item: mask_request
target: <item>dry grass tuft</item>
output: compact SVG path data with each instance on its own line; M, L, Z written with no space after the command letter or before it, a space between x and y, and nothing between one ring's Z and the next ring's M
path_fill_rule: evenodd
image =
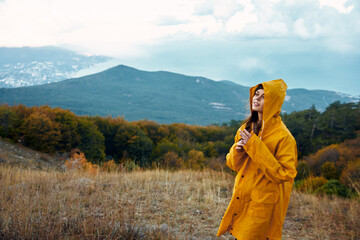
M222 216L231 198L234 177L227 173L208 170L200 171L185 170L174 172L162 170L153 170L115 173L117 172L99 172L96 176L79 172L66 172L23 169L7 166L0 166L0 238L11 239L125 239L234 239L228 235L215 237ZM354 239L360 234L358 221L360 210L359 202L354 200L346 200L338 198L332 199L294 192L290 204L287 218L284 227L284 239Z

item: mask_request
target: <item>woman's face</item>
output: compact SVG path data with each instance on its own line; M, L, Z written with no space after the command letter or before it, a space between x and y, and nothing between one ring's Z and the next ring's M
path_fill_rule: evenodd
M264 98L264 90L262 89L258 89L255 93L252 100L252 107L253 111L261 112L261 113L263 112Z

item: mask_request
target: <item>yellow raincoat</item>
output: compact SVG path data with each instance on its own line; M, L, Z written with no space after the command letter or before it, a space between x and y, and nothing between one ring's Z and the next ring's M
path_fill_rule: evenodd
M241 138L239 131L245 129L245 124L240 127L235 137L235 142L226 157L226 162L228 166L237 173L233 190L233 195L228 207L222 219L217 235L217 237L229 231L237 240L281 240L282 232L282 228L289 202L294 179L297 173L296 169L297 163L297 150L296 141L279 116L286 93L287 86L283 80L279 79L262 83L264 91L264 100L262 126L258 136L251 131L252 136L244 146L245 151L237 152L235 148L237 143ZM252 100L255 90L258 85L250 88L250 108L252 112Z

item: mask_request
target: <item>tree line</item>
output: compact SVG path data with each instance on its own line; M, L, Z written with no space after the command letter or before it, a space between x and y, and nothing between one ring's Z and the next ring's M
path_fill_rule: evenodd
M70 111L59 108L52 108L47 105L41 106L27 107L21 104L12 106L3 103L0 107L0 136L22 144L39 151L51 154L69 152L75 148L79 148L92 163L101 164L111 159L118 163L131 162L141 167L152 167L157 166L171 169L184 168L200 169L206 167L217 169L225 167L225 157L234 140L234 135L241 124L242 120L232 120L227 123L204 126L190 125L180 123L166 124L160 124L149 120L127 121L122 117L78 116ZM297 141L299 158L302 158L316 152L323 147L356 137L356 131L360 129L359 103L346 103L334 102L328 106L324 112L318 112L314 106L307 110L280 115Z

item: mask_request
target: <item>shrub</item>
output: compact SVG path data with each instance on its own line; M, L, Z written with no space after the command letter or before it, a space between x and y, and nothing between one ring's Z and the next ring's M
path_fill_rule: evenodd
M326 184L319 188L314 191L317 193L331 195L335 195L345 197L348 195L348 191L346 187L343 185L342 185L340 181L335 179L331 179L333 180L329 180Z
M188 156L189 158L187 163L189 168L194 169L200 169L204 168L205 164L205 159L204 155L202 151L198 151L198 150L193 149L189 151Z
M329 180L332 179L339 179L340 175L340 173L338 169L336 167L334 162L325 162L321 167L321 172L322 176Z
M338 146L339 145L333 144L331 145L319 150L316 154L311 155L305 158L305 159L308 163L311 169L315 174L316 175L320 175L321 173L321 166L326 162L332 162L336 163L339 159L340 155L338 150Z
M343 143L339 145L339 149L340 157L339 161L336 165L342 169L342 170L346 168L348 164L348 162L354 162L360 159L360 137L357 137L359 138L344 141Z
M82 152L78 149L74 149L71 151L71 155L70 159L65 162L65 166L67 170L73 170L84 171L91 174L96 175L98 172L98 165L88 162L83 152Z
M360 194L360 158L353 162L349 162L346 168L342 173L340 179L341 183L348 187L354 191L356 191L359 196Z
M298 182L295 186L298 190L305 192L314 192L319 188L326 184L328 180L323 177L317 177L309 176L309 177Z
M101 171L108 172L114 172L118 170L119 168L119 167L115 162L114 160L109 160L111 161L104 162L102 166L101 167Z

